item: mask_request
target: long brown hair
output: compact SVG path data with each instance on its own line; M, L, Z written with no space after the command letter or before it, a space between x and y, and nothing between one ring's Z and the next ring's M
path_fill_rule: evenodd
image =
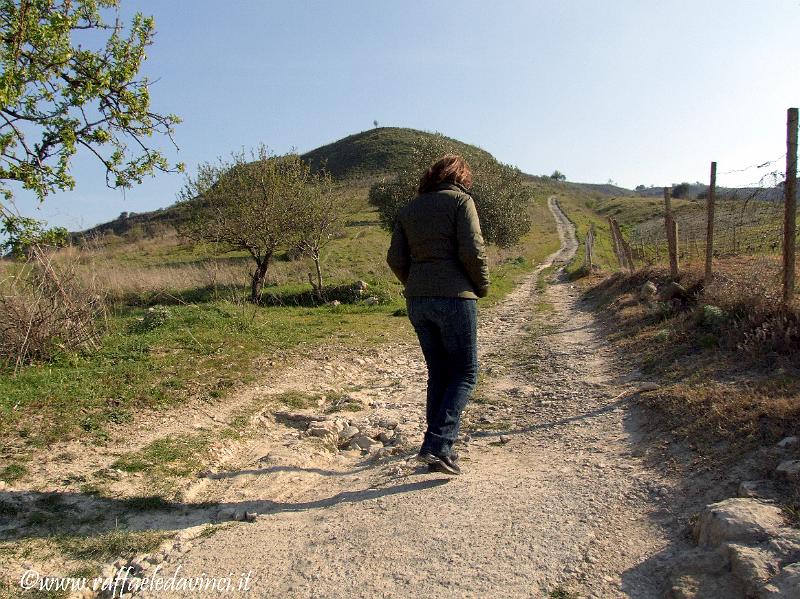
M444 183L456 183L468 189L472 184L472 173L466 162L461 156L453 154L447 154L431 165L421 177L418 189L420 194L435 190L439 186Z

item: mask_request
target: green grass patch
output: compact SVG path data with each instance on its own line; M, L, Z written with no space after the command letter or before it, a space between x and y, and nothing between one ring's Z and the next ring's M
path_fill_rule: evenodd
M203 458L208 448L209 440L205 435L178 435L157 439L139 451L120 457L111 467L130 473L141 472L146 472L150 475L158 475L185 476L200 469L204 462Z
M15 463L11 463L0 470L0 480L10 483L24 476L28 471L27 467L23 464Z
M321 399L322 396L295 391L288 391L277 395L271 396L273 400L285 406L296 409L303 409L317 406L317 402Z
M51 537L52 541L60 552L67 557L78 560L101 561L121 557L129 557L155 550L163 541L172 535L161 531L134 531L116 530L92 536L84 536L64 535Z
M573 592L567 590L560 586L552 590L548 595L548 599L579 599L579 595Z

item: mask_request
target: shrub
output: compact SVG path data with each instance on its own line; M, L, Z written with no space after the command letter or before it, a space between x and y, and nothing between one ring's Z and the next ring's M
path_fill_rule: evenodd
M706 326L713 328L716 328L720 326L726 321L727 317L723 309L717 306L707 304L703 306L701 314L701 323Z
M137 324L136 328L140 331L151 331L164 325L171 317L171 311L165 306L157 305L159 306L149 307L144 316Z
M461 152L462 156L469 164L473 173L473 187L471 191L481 223L482 232L487 242L496 244L501 247L508 247L516 243L530 228L530 217L527 210L532 196L532 189L524 183L519 169L501 163L480 153L465 154ZM433 162L448 153L459 153L459 148L443 136L437 135L426 139L414 148L405 160L405 164L396 170L392 179L378 182L371 187L369 194L370 203L378 207L381 224L386 230L391 230L399 211L415 196L420 177Z
M105 300L92 279L88 281L79 277L76 269L81 259L76 254L57 261L38 245L32 245L26 262L9 269L10 274L0 284L0 311L4 316L0 324L0 363L17 369L24 364L39 360L50 360L57 352L95 348L99 339L101 318L105 316Z

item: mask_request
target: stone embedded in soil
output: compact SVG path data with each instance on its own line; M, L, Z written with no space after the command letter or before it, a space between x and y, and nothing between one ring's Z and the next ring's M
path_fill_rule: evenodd
M777 446L781 448L788 448L796 446L800 443L800 437L796 436L790 436L783 439L777 443Z
M380 442L373 439L365 435L359 435L354 438L351 442L351 447L363 450L369 450L374 447L383 446Z
M794 563L784 567L778 575L774 577L766 584L761 589L758 595L759 599L800 599L800 563Z
M779 478L792 481L800 481L800 460L788 460L780 463L776 469L776 473Z
M695 534L699 545L709 547L717 546L727 542L731 543L738 542L748 544L760 543L768 539L771 531L783 525L784 519L781 509L773 505L766 504L754 499L744 498L731 498L706 507L695 527Z
M360 432L358 428L354 426L347 426L339 432L339 438L344 441L346 441L352 438Z
M747 592L748 596L756 596L757 587L779 572L780 567L780 558L770 551L736 544L728 546L731 573L740 580Z
M638 387L638 391L642 392L655 391L660 389L661 385L657 383L653 382L646 382L648 381L639 383Z
M670 301L674 299L679 299L685 297L687 292L685 288L679 284L674 282L670 282L663 286L658 292L658 297L659 301L666 302Z
M764 498L769 498L775 495L776 491L773 481L767 480L757 480L753 481L743 481L739 484L737 493L739 497L748 498L755 498L759 497Z
M700 574L678 576L672 579L670 591L666 596L670 599L737 599L744 598L737 582L727 576Z

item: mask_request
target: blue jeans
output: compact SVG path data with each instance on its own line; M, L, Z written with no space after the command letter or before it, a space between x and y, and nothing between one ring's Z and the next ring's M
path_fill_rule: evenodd
M477 345L477 300L451 297L411 297L406 300L408 316L416 332L428 368L426 417L427 427L421 451L440 456L448 456L457 437L462 413L475 388L478 372Z

